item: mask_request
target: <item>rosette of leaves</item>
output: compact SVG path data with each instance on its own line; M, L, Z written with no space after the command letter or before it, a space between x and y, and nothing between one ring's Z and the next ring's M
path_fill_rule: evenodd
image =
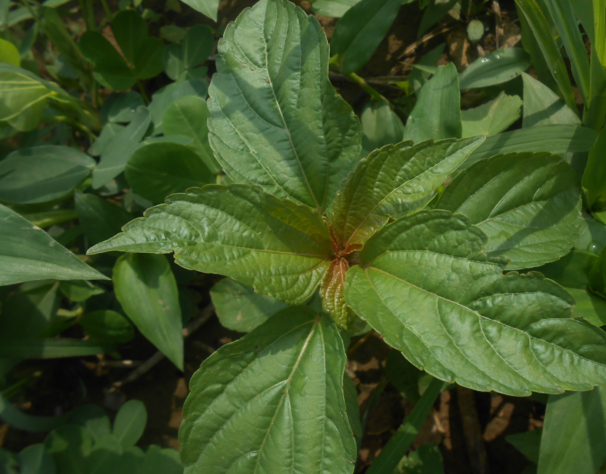
M388 344L399 350L417 367L438 378L478 390L494 390L514 396L588 389L606 382L606 338L597 327L571 315L576 301L563 287L537 273L503 272L509 260L520 256L513 268L525 268L556 260L575 244L575 219L580 219L580 192L572 169L557 157L534 156L532 180L519 178L519 155L482 162L484 167L500 166L491 177L469 170L476 190L496 181L504 189L500 203L482 203L482 212L474 214L463 203L474 199L441 200L457 210L435 209L437 191L483 141L484 137L388 145L359 160L362 139L358 119L328 81L329 44L317 20L285 0L262 0L227 27L218 48L217 72L209 88L209 139L217 160L235 184L205 186L174 195L125 226L122 233L92 248L89 253L112 251L174 254L177 263L189 269L224 275L292 306L277 313L240 340L223 347L206 360L193 379L180 435L186 472L353 473L356 445L348 422L342 386L346 356L338 328L355 329L360 318L380 333ZM519 252L501 244L500 224L508 233L516 224L522 228ZM324 312L302 305L319 290ZM536 259L528 258L543 238L550 242ZM552 230L567 235L557 240L548 231Z

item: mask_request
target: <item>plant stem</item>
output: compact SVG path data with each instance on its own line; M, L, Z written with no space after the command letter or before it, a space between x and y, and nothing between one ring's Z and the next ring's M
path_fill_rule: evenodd
M354 73L344 74L344 76L357 85L362 89L374 100L378 101L383 100L387 101L378 91L371 86L361 77Z
M101 0L103 8L104 8L106 16L106 20L109 21L111 21L112 13L110 8L107 2L107 0Z
M36 12L32 9L31 5L30 5L28 0L21 0L21 2L28 11L37 22L39 21L39 17Z
M437 397L440 393L444 382L434 378L426 389L421 398L415 406L413 410L400 427L394 436L390 440L366 472L366 474L382 474L394 472L399 462L404 456L417 435L420 429L430 412Z
M63 123L87 135L96 139L97 137L93 134L89 128L72 118L65 116L54 116L50 117L46 117L45 121L49 123Z
M143 98L146 104L150 104L150 100L145 91L143 84L139 78L137 78L137 82Z

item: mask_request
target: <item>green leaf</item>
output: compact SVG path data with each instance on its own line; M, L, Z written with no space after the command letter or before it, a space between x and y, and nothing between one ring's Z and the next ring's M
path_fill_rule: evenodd
M539 455L541 443L542 429L536 429L534 430L512 435L506 437L507 442L511 444L529 460L534 463L539 463Z
M479 20L471 20L467 27L467 32L469 40L473 43L477 43L484 35L485 25Z
M30 131L36 128L42 120L42 115L50 97L53 95L53 91L46 87L44 83L33 78L33 74L26 74L24 70L7 64L2 64L0 71L0 122L4 122L19 131Z
M362 0L347 11L336 25L331 39L331 53L338 56L338 60L341 65L341 72L346 75L355 72L367 63L387 34L397 16L403 0Z
M19 453L20 474L56 474L56 468L54 460L46 450L43 444L35 444L27 447Z
M147 24L143 18L134 10L122 10L115 15L112 20L112 31L121 51L129 62L134 65L149 34Z
M363 427L360 418L360 412L357 398L358 394L354 381L345 373L343 377L343 389L349 424L354 436L359 443L363 436Z
M75 195L75 204L79 219L89 243L93 245L108 239L120 232L122 227L134 217L131 214L121 207L93 194L84 194L78 191Z
M507 48L497 50L473 62L465 71L460 74L459 80L461 89L482 88L504 83L509 81L517 77L530 67L530 56L521 48Z
M196 25L188 30L180 44L171 44L165 49L163 61L165 70L167 74L171 79L176 80L185 72L196 67L202 63L212 54L214 47L214 37L210 28L205 25Z
M96 438L94 446L86 460L87 468L87 474L106 474L109 472L115 472L116 467L119 465L123 452L122 446L115 436L111 434L107 434L97 439Z
M337 195L334 206L332 222L335 233L344 248L350 245L362 244L388 221L388 216L401 217L408 212L424 205L434 194L434 190L444 183L450 173L457 169L482 142L484 137L456 141L452 139L435 142L431 140L415 145L410 142L387 146L370 154L367 158L360 161ZM358 189L365 189L364 193L358 193Z
M147 339L181 370L183 370L183 349L182 320L177 287L175 278L165 257L160 255L147 255L127 254L117 260L113 273L114 289L117 297L127 315Z
M407 121L404 134L404 140L412 140L416 143L431 139L460 138L462 134L459 80L455 65L451 63L446 66L439 67L435 75L421 89L417 102Z
M191 391L184 407L184 421L180 428L181 454L187 472L198 473L206 472L209 466L220 472L270 472L274 474L297 472L343 474L353 474L356 455L355 441L347 419L346 408L342 386L346 357L339 332L329 318L320 316L307 306L286 309L240 340L222 347L204 362L190 382ZM243 430L243 425L252 428Z
M596 141L597 135L592 129L575 125L549 125L505 132L489 138L474 152L461 168L465 168L482 159L491 157L497 154L501 154L525 152L547 152L555 154L559 154L590 151Z
M555 82L556 82L566 103L571 110L576 110L576 107L573 90L566 66L562 57L548 21L544 13L536 0L516 0L516 4L524 16L529 25L532 29L536 40Z
M437 378L482 391L492 390L515 396L528 396L531 392L560 393L564 390L586 390L606 382L606 334L588 323L572 318L573 299L562 287L535 272L523 275L513 272L503 275L503 265L497 260L490 260L481 252L488 238L464 216L453 215L446 211L423 211L394 222L375 234L360 254L360 264L351 268L347 276L345 299L353 310L383 336L388 344L401 351L410 362Z
M595 60L590 62L590 98L586 100L585 105L586 109L583 116L583 121L585 125L599 131L603 124L606 113L606 69L599 61ZM597 53L592 45L591 53L593 58L597 58Z
M207 85L201 80L195 79L185 81L180 83L170 84L153 95L152 101L149 105L149 110L152 116L152 121L154 125L154 136L163 133L163 120L165 113L169 106L181 98L194 96L202 98L206 98L208 91Z
M149 128L151 117L151 111L144 107L139 107L135 115L129 125L115 135L102 150L100 162L93 172L93 178L92 183L94 189L98 189L117 176L123 171L127 162L136 149Z
M137 472L153 474L183 474L184 470L180 459L179 452L171 448L162 449L158 446L153 445L148 448Z
M224 37L219 43L219 54L216 61L218 73L214 75L209 91L210 97L208 104L211 115L209 119L210 141L216 157L229 177L235 182L261 185L268 192L282 198L289 197L322 212L331 204L339 184L359 159L361 142L359 122L348 105L336 92L328 79L329 48L325 35L316 19L291 3L280 0L261 0L251 10L246 10L226 28Z
M569 0L543 0L554 21L560 34L570 61L572 72L575 82L581 93L586 103L590 92L590 66L588 56L573 7L573 2Z
M145 405L140 400L129 400L119 410L114 421L113 429L113 433L125 449L135 445L142 435L145 429L147 422L147 411Z
M462 136L465 138L480 135L492 136L502 132L508 128L521 117L522 100L517 96L510 96L502 92L496 98L475 108L462 111Z
M581 124L579 117L550 89L542 83L524 72L522 76L524 87L523 128L558 124L579 125Z
M91 340L114 344L124 343L133 339L135 335L133 325L123 316L115 311L107 310L98 310L84 315L79 321L85 332L90 336Z
M606 145L606 128L601 131L589 154L589 158L583 176L582 183L588 209L595 211L600 211L606 209L606 162L604 159L604 148Z
M393 474L444 474L443 460L438 446L433 443L429 443L421 446L413 452L406 456L401 460Z
M183 97L175 101L167 108L163 118L163 127L165 136L179 136L193 139L192 142L188 147L195 152L213 174L221 173L221 168L214 156L209 143L207 120L209 116L208 107L205 100L201 98L188 96L190 97Z
M575 245L576 249L599 256L606 245L606 226L593 218L589 214L584 214L581 223L580 235Z
M445 44L443 43L424 55L415 65L415 69L408 75L408 80L413 87L414 91L417 95L432 74L429 73L420 69L420 67L435 67L437 63L441 58L445 48Z
M94 441L91 435L85 427L69 424L60 427L51 432L46 439L44 443L47 450L52 456L56 464L58 473L83 474L88 474L87 463L87 458L90 454L93 448Z
M190 189L188 193L170 196L165 204L149 209L144 219L138 219L125 226L123 233L89 250L91 254L114 250L134 252L175 253L175 262L186 268L203 272L223 274L254 288L260 294L274 297L292 304L302 303L314 294L329 264L328 259L332 251L327 227L320 216L310 208L286 200L282 201L261 191L258 187L240 185L222 186L210 185L200 189Z
M593 0L594 33L595 37L592 42L595 46L597 54L597 58L602 65L602 66L606 68L606 0Z
M61 146L46 145L32 148L24 148L13 152L0 162L0 200L7 202L21 204L30 204L47 202L62 198L72 193L76 186L89 176L96 164L94 160L76 148Z
M408 402L415 404L419 401L420 397L419 379L423 376L423 373L404 358L401 352L391 349L385 363L385 374L396 389ZM426 374L425 377L432 377Z
M78 407L72 411L65 414L63 417L66 423L80 425L87 428L95 440L97 440L111 433L111 424L109 419L103 408L97 405L84 405Z
M392 110L390 106L384 99L380 101L370 101L364 108L361 115L361 123L363 136L362 141L363 155L365 156L372 151L387 145L401 142L404 134L404 125L396 113Z
M133 71L122 57L109 41L100 33L93 31L86 31L81 37L79 43L80 48L84 56L92 63L93 69L93 75L98 82L105 87L114 90L124 90L129 89L136 83L137 79Z
M183 2L206 16L216 22L218 17L218 12L220 0L182 0Z
M106 126L108 122L113 123L127 123L133 120L136 114L136 111L139 106L146 106L140 94L134 91L131 91L126 93L112 93L104 101L101 111L101 120ZM102 131L106 130L107 126Z
M580 474L592 474L598 471L606 459L606 424L604 416L606 409L606 390L601 386L592 391L583 393L568 393L560 395L550 396L546 411L540 450L538 474L563 474L573 472Z
M425 32L440 20L454 7L458 0L448 0L444 1L432 0L424 10L423 16L421 20L417 34L417 39L420 39Z
M105 290L87 281L64 281L60 283L59 288L65 297L74 302L80 302L85 301L91 297L99 294L103 294Z
M108 122L103 128L99 136L95 142L91 146L88 150L88 154L92 156L100 156L104 151L106 147L110 144L112 140L118 133L126 128L125 126L116 123Z
M39 359L89 356L115 352L114 346L75 339L51 338L45 339L32 339L10 340L3 340L0 346L0 357L28 359Z
M60 245L47 234L7 207L0 205L0 240L2 244L0 248L0 266L4 269L0 274L0 285L7 285L29 281L46 279L67 280L107 279L106 277L84 263L74 254Z
M135 151L127 163L125 170L125 175L134 192L145 198L155 202L163 202L166 196L174 193L183 192L191 187L198 187L215 181L215 177L201 160L198 155L185 146L173 143L154 143L144 146Z
M490 257L503 256L510 260L507 266L507 270L530 268L554 261L567 254L579 237L582 202L576 174L572 168L558 156L542 153L534 154L524 153L501 155L478 162L461 173L447 186L438 203L438 208L465 215L488 236L488 242L484 251Z
M325 16L339 18L343 16L350 8L360 2L362 0L314 0L311 5L312 10L315 14Z
M225 278L214 285L210 291L211 299L218 317L222 325L229 329L244 333L248 333L263 323L277 312L287 307L285 303L279 301L274 298L256 294L253 289L229 278Z
M21 62L19 51L12 43L3 39L0 39L0 62L10 64L14 66L19 67Z

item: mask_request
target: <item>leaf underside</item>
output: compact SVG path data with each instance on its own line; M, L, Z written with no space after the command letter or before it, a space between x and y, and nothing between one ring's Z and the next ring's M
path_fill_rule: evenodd
M559 393L565 390L585 390L606 383L606 338L600 330L582 320L572 318L573 298L560 286L537 273L521 275L515 272L502 275L504 261L489 258L481 252L487 241L486 236L465 217L444 211L423 211L410 217L401 219L385 227L372 238L361 253L361 265L351 268L347 276L345 298L350 307L384 337L387 343L401 351L416 366L441 379L482 391L492 390L515 396L526 396L532 392Z
M184 420L180 432L185 473L226 472L233 474L267 473L278 474L294 473L347 474L353 472L356 455L355 441L348 422L342 385L346 358L341 338L336 327L328 318L319 316L308 307L295 307L284 310L245 337L220 349L204 362L191 381L191 392L184 407Z

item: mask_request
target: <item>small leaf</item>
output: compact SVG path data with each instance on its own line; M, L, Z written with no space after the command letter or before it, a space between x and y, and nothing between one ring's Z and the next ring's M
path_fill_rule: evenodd
M122 227L134 217L123 208L93 194L84 194L78 191L75 195L75 204L79 219L89 243L96 244L110 238L120 232Z
M440 379L483 391L493 390L516 396L528 396L533 391L543 393L560 393L564 390L585 390L606 383L606 334L590 324L572 317L573 298L560 286L535 272L523 276L513 272L502 275L502 261L489 259L481 251L488 238L464 217L441 211L422 211L414 215L397 220L374 235L360 254L360 264L351 268L347 276L345 298L350 307L384 337L386 342L400 351L417 367Z
M424 10L423 16L421 19L417 33L417 39L420 39L427 30L428 30L446 15L450 11L454 8L458 0L445 0L447 1L431 0Z
M526 52L521 48L505 48L507 49L497 50L473 62L464 72L459 75L460 89L482 88L504 83L509 81L517 77L530 67L530 58Z
M124 343L133 339L135 335L133 325L123 316L115 311L107 310L98 310L84 315L79 321L84 330L92 340L114 344Z
M165 47L164 43L159 38L149 37L143 42L134 62L134 72L137 77L142 80L145 80L153 78L162 73L164 66L162 58L164 53Z
M509 96L502 92L495 99L475 108L462 111L462 136L465 138L480 135L492 136L502 132L508 128L521 117L522 100L517 96Z
M145 405L140 400L128 400L119 410L114 421L113 429L113 433L124 448L127 448L135 445L142 435L145 429L147 422L147 411Z
M112 31L119 46L124 55L131 64L135 64L145 41L148 37L148 29L147 24L139 14L133 10L124 10L117 13L112 20Z
M336 25L332 36L331 51L332 55L338 55L342 74L348 74L355 72L367 63L387 34L397 16L403 0L362 0L348 10Z
M146 133L149 127L151 119L151 111L144 107L139 107L130 124L114 136L103 149L100 162L93 172L93 178L92 183L94 189L98 189L117 176L123 171L128 160L137 148L139 143Z
M403 458L398 465L397 470L392 474L444 474L444 470L442 456L438 447L433 443L429 443L421 446L413 452Z
M190 189L188 193L170 196L165 204L149 209L145 218L133 221L124 228L125 232L89 250L89 254L113 250L137 252L169 253L175 251L175 261L183 267L207 273L218 273L230 277L254 288L260 294L271 296L292 304L302 303L314 294L328 266L331 247L327 227L320 216L310 208L286 200L282 201L263 192L259 188L242 185L220 186L210 185L200 189Z
M49 454L51 454L56 464L58 473L83 474L88 474L87 469L86 460L93 448L93 439L87 429L81 426L68 424L60 427L54 430L49 434L44 443Z
M404 134L404 140L412 140L416 143L431 139L460 138L462 134L460 103L460 93L458 77L454 63L438 68L436 73L421 89L417 102L407 121Z
M101 119L104 124L108 122L115 123L127 123L133 120L136 114L136 111L139 106L146 106L140 94L134 91L131 91L126 93L112 93L104 101L101 111ZM105 126L103 130L107 129Z
M472 43L476 43L483 37L485 28L483 23L478 20L472 20L467 27L467 32L469 39Z
M221 168L214 156L209 143L207 120L209 116L208 106L203 98L187 96L179 99L175 101L167 108L163 118L163 127L165 136L178 136L191 138L192 142L188 147L195 152L213 174L221 173Z
M169 45L164 52L164 67L167 74L171 79L176 80L186 71L194 68L204 62L212 53L214 46L214 37L210 28L204 25L195 25L187 31L181 43Z
M356 440L361 441L363 434L363 429L360 417L360 412L357 398L358 394L354 381L344 372L343 381L343 389L349 424Z
M224 472L270 472L274 474L292 473L293 465L298 472L313 473L352 474L354 468L356 453L355 442L348 422L343 391L343 377L346 358L341 338L336 327L328 318L319 316L309 307L295 307L286 309L240 340L222 347L206 360L191 380L191 391L184 407L184 421L180 430L183 463L188 472L205 472L209 466ZM254 427L242 431L242 426Z
M346 273L349 268L349 261L344 257L340 257L332 260L320 287L320 295L322 299L322 307L325 312L331 316L336 323L338 327L352 331L357 318L353 312L348 308L343 295L345 284Z
M447 179L448 175L458 168L483 141L483 137L455 141L451 139L434 142L430 140L413 146L410 141L387 146L370 154L367 158L361 160L356 168L350 175L337 195L333 211L333 228L343 247L355 244L362 244L383 225L388 221L388 216L401 217L408 212L424 205L433 195L435 190ZM357 193L358 189L368 190L363 194Z
M218 72L214 76L209 90L210 98L208 104L211 115L209 119L210 141L216 157L229 177L235 182L261 185L264 190L281 198L287 197L316 209L321 213L330 205L341 181L353 167L360 155L359 123L348 104L338 95L328 79L329 46L319 22L291 3L280 0L261 0L252 9L244 10L236 22L229 24L219 45L216 63Z
M548 126L535 127L502 133L488 138L469 158L462 168L467 168L479 160L501 154L525 152L548 152L554 154L581 152L588 152L593 146L597 138L596 132L589 128L572 125L546 125Z
M180 458L179 452L173 449L167 448L163 449L158 446L153 445L148 448L144 458L142 460L138 472L153 474L183 474L184 470Z
M64 281L60 283L59 287L64 296L68 298L70 301L79 302L85 301L91 297L105 292L105 290L87 281L79 281Z
M125 312L145 337L151 342L170 360L181 370L183 370L183 349L182 320L177 287L174 276L165 257L160 255L147 255L127 254L118 259L114 268L113 280L115 293Z
M43 444L35 444L27 447L18 454L20 467L19 474L56 474L56 468L55 463L51 455L46 450Z
M198 155L185 146L172 143L154 143L144 146L135 151L130 158L125 169L125 175L134 192L145 198L155 202L163 202L166 196L179 192L183 192L192 187L199 187L215 181L215 177L200 159Z
M420 67L429 67L434 68L442 56L445 48L445 44L441 44L424 55L418 62L414 64L415 68L408 76L408 80L413 87L414 91L417 95L429 78L434 73L431 73L421 70Z
M315 14L325 16L339 18L343 16L350 8L360 2L362 0L316 0L311 3L312 10Z
M229 278L224 278L214 285L210 291L211 299L218 317L222 325L229 329L245 333L252 331L276 313L287 307L286 303L281 302L273 298L256 294L253 289Z
M88 177L95 166L94 160L76 148L61 146L46 145L32 148L23 148L10 154L0 162L0 200L7 202L22 204L30 204L47 202L62 198L70 194L78 184Z
M581 220L580 235L575 245L576 249L599 256L606 245L606 226L589 215L587 214L583 214L583 219Z
M362 141L363 154L364 156L374 150L387 145L401 142L404 134L404 126L401 120L395 112L393 112L390 106L385 100L377 101L372 100L364 108L361 115L361 123L363 136Z
M71 280L106 279L106 277L83 262L74 254L60 245L45 232L32 224L5 206L0 205L0 239L3 243L0 247L0 266L4 269L0 273L0 285L6 285L42 279Z
M216 22L218 17L218 12L220 0L182 0L183 2L206 16Z
M538 474L566 474L573 472L580 474L588 474L597 472L606 460L606 423L603 415L606 411L606 391L604 387L598 387L591 391L583 393L568 393L549 397L546 411L540 450Z
M556 124L580 125L581 122L578 116L549 88L526 73L522 73L522 77L524 85L524 109L523 128Z
M107 434L95 440L95 444L91 452L86 461L87 465L87 474L105 474L109 472L114 472L123 454L123 450L118 439L113 434Z
M578 238L582 203L576 174L573 169L558 156L543 153L537 154L524 153L501 155L476 163L457 176L443 193L437 207L465 215L487 235L489 239L484 252L490 257L503 256L510 260L508 270L534 267L557 260L569 252Z
M201 79L195 79L169 85L157 92L152 96L152 101L149 105L149 110L152 116L152 121L154 125L154 136L163 133L163 120L165 113L169 106L181 98L194 96L202 98L206 98L208 91L207 85Z
M10 64L14 66L19 67L21 62L19 51L12 43L4 39L0 39L0 62Z

